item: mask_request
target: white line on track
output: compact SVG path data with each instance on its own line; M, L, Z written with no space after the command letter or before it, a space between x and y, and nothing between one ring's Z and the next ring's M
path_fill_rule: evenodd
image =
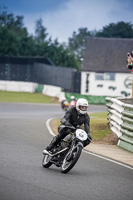
M109 161L122 166L127 168L133 170L133 167L127 165L119 162L111 159L109 158L107 158L103 156L97 154L84 150L82 151L88 154L92 155L99 158Z
M127 168L133 170L133 167L127 165L114 160L113 160L109 158L107 158L103 156L90 152L86 150L83 150L83 152L94 156L100 158L114 163ZM48 119L46 122L46 125L49 132L52 136L56 136L55 135L50 126L50 121L54 118L50 118L52 119Z
M50 122L53 118L49 119L46 121L47 130L48 129L50 134L53 136L55 136L55 135L50 126Z

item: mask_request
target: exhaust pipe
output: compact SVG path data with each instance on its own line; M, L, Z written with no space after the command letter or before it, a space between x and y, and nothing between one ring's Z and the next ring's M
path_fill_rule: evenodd
M47 150L47 152L43 152L43 154L48 155L52 157L53 157L63 152L69 148L67 147L58 152L54 154L50 154Z

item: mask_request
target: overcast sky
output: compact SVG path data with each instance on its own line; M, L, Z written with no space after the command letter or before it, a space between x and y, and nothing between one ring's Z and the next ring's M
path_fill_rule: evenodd
M77 32L79 28L88 28L89 32L95 29L98 30L102 29L105 26L111 23L116 23L120 21L129 22L133 23L133 0L0 0L0 7L4 6L8 7L8 11L12 13L16 16L17 15L24 15L24 24L30 34L34 34L35 28L35 21L41 17L43 21L43 26L47 29L47 33L51 36L53 41L57 37L59 42L67 42L69 37L72 37L73 30Z

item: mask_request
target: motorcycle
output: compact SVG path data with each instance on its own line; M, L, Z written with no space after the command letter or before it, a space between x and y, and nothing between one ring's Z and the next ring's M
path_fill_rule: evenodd
M44 154L42 162L42 166L45 168L48 168L53 164L58 167L60 167L60 169L62 173L66 173L68 172L74 167L78 160L81 154L82 150L84 146L84 143L88 138L91 143L91 141L86 132L80 128L71 127L67 127L71 129L70 134L69 134L56 146L50 151L53 153L45 154Z

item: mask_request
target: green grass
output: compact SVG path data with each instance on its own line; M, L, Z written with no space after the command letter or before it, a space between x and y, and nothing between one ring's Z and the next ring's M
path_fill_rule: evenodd
M111 133L111 131L108 124L107 116L107 112L103 112L105 113L94 113L89 115L90 117L90 127L91 133L93 140L101 140L109 134Z
M19 92L14 92L0 91L0 102L19 102L23 103L21 102L30 103L58 103L57 99L53 97L47 96L39 93L35 93Z

